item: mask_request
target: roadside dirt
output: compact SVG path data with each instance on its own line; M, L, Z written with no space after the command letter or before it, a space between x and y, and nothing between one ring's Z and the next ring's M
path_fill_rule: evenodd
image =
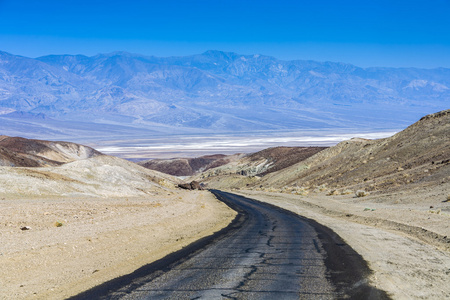
M154 261L228 225L235 216L234 212L207 192L195 191L155 196L111 199L89 198L62 198L58 197L10 199L0 200L0 290L0 299L63 299L121 275L127 274L146 264Z
M450 299L450 286L448 282L450 274L450 203L432 200L439 192L431 189L420 193L413 191L381 196L372 196L361 198L356 198L352 195L330 196L320 193L305 196L255 191L232 191L235 193L279 206L292 211L302 216L313 219L332 229L339 235L366 260L373 271L371 279L373 285L387 292L395 299ZM442 191L448 190L446 185ZM423 199L428 199L424 204ZM388 197L392 202L388 203Z

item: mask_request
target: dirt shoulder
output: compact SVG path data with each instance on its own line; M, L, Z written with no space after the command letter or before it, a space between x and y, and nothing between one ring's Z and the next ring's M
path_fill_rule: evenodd
M149 197L108 199L90 198L46 198L0 199L0 272L0 299L63 299L121 275L130 273L140 267L163 257L203 237L211 234L228 225L235 218L235 212L217 200L210 193L202 191L190 191ZM28 226L29 230L20 230Z
M233 192L258 200L276 205L297 213L302 216L313 219L335 231L368 262L373 274L370 279L375 286L388 292L395 299L443 299L450 298L450 286L448 282L450 275L450 203L444 203L434 200L423 201L422 199L434 199L428 195L434 191L407 192L395 195L380 195L361 198L355 198L351 195L329 196L320 193L308 196L242 190Z

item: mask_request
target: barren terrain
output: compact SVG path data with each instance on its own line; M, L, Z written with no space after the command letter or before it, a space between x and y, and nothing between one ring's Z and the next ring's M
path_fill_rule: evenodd
M40 140L27 139L19 137L10 137L2 135L4 136L0 136L0 166L27 167L57 166L66 163L82 159L98 156L103 154L94 149L86 146L68 142L56 142Z
M283 169L262 176L236 171L231 165L213 169L197 177L209 188L226 189L280 206L317 221L331 228L368 261L374 272L372 279L378 287L390 293L394 299L450 299L450 223L450 109L426 116L404 130L388 138L373 140L355 138L340 143ZM227 167L231 172L223 172Z
M180 180L169 175L146 169L128 161L104 155L99 155L88 158L82 158L57 166L37 167L0 167L0 295L0 299L63 299L118 276L128 274L142 266L156 260L228 225L236 213L207 192L187 192L174 188Z
M207 192L177 192L156 196L135 198L61 198L57 197L17 199L9 198L0 201L0 237L2 242L0 246L0 299L63 299L121 275L128 274L142 266L158 259L224 227L234 218L235 213ZM20 230L26 227L30 229Z
M82 148L72 145L66 147L25 153L44 163L38 167L11 167L9 163L0 168L0 297L8 299L61 299L138 268L224 227L234 218L236 214L206 191L181 191L175 187L182 181L175 177L145 168L121 159L104 155L76 155ZM450 299L450 152L450 110L427 116L392 137L376 140L356 138L315 153L300 153L284 149L269 150L210 169L189 179L200 180L209 187L229 190L288 209L330 227L367 260L373 272L372 283L392 295L394 299ZM0 148L4 153L18 155L30 145L19 139L20 149ZM62 160L51 165L41 157L53 160L58 157ZM39 142L31 141L40 150Z

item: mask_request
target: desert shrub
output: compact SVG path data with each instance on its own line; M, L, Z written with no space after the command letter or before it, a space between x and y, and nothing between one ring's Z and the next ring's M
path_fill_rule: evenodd
M331 190L329 191L328 191L326 195L329 196L337 195L340 193L336 190Z
M346 195L353 194L353 191L348 189L344 190L341 192L341 195Z
M358 197L364 197L369 195L370 193L363 190L358 190L357 192L356 190L355 196Z

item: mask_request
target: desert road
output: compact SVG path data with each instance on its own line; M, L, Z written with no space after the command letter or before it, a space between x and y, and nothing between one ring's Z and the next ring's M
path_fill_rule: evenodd
M70 299L343 299L390 299L385 293L370 286L366 277L371 274L364 260L329 229L315 222L301 217L285 210L236 195L219 191L211 191L220 199L239 212L238 217L230 226L213 237L207 238L187 249L142 268L131 274L113 280L76 296Z

